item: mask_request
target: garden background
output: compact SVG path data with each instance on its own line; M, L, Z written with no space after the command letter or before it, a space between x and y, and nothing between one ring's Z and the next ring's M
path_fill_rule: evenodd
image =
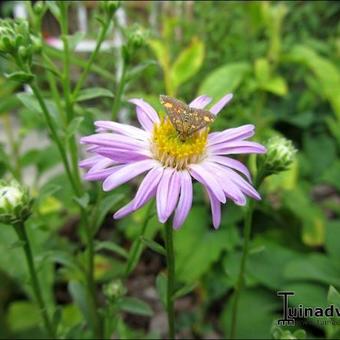
M256 205L250 253L246 274L246 286L241 295L237 333L238 338L284 338L302 328L309 338L340 338L340 326L311 318L295 326L280 328L274 322L282 316L282 300L276 295L279 290L295 291L291 306L325 307L333 303L340 307L340 228L340 3L331 1L244 2L232 1L122 1L110 22L101 48L92 65L74 104L75 117L63 132L64 143L72 145L71 141L92 133L94 120L109 120L113 117L120 122L136 124L135 112L128 99L138 97L144 98L160 111L159 95L165 93L189 102L198 95L205 94L218 99L228 92L235 93L232 102L221 113L211 129L216 131L245 124L256 125L256 141L261 142L278 134L292 140L298 152L289 170L268 178L261 189L262 201ZM140 236L148 206L119 221L112 220L112 214L131 199L137 184L132 182L108 193L101 193L99 183L84 183L88 195L76 199L64 170L57 146L52 142L40 108L21 74L9 78L4 75L17 71L9 59L1 58L0 99L0 172L3 179L14 178L28 186L35 199L33 213L26 225L41 283L42 293L59 335L69 339L89 338L91 319L87 308L81 270L85 254L79 207L92 210L97 203L93 228L96 234L94 275L100 306L114 320L113 333L118 338L145 338L166 337L166 316L161 302L166 264L152 240L162 243L161 226L153 216L141 240ZM239 270L242 246L242 222L246 210L229 203L223 207L222 226L216 231L211 227L210 207L202 190L196 187L193 208L183 227L175 233L176 280L183 288L176 303L177 338L225 338L229 336L233 290ZM22 247L10 225L0 225L0 338L44 338L38 307L34 301ZM1 18L27 15L36 34L34 21L41 5L43 47L33 55L32 69L56 125L62 126L62 115L65 98L60 83L50 79L63 74L65 65L58 21L58 2L36 3L31 6L26 2L18 8L14 1L1 2ZM104 4L85 2L68 2L70 63L69 67L70 85L74 87L83 71L103 25ZM117 291L126 299L117 307L110 309L110 289ZM126 265L133 247L138 249L137 256L126 276ZM126 62L124 50L132 40L137 47ZM253 170L254 158L241 157ZM85 150L78 146L79 159L85 158Z

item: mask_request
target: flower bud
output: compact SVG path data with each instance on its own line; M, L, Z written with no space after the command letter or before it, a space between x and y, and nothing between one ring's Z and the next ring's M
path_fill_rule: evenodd
M14 181L7 183L4 181L0 181L0 223L11 224L15 224L20 222L24 222L31 214L32 200L30 196L27 188L22 186L18 183Z
M41 16L44 12L46 8L45 3L42 1L37 1L33 6L33 10L36 15Z
M29 26L27 20L0 19L0 53L7 54L17 55L21 47L24 47L28 50L25 52L32 50L30 49L31 43L31 37L29 31ZM26 59L28 56L26 52Z
M115 280L109 283L104 286L104 295L109 299L107 300L113 301L124 296L125 295L127 291L125 287L123 285L121 280Z
M141 25L135 24L128 28L125 32L127 40L127 41L123 47L123 57L126 63L129 63L136 50L144 45L145 45L148 34L149 33L140 26Z
M108 0L110 1L102 1L102 7L107 14L107 15L112 16L117 10L120 6L120 1L114 1Z
M290 166L293 162L295 158L295 155L297 151L294 146L291 140L289 140L283 137L278 136L274 136L268 140L265 146L267 147L267 151L265 155L262 160L263 162L262 166L264 170L267 175L278 173L289 169Z

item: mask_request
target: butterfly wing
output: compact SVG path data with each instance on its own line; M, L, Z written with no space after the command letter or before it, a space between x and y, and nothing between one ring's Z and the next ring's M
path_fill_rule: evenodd
M190 122L190 126L187 132L188 137L189 136L194 133L210 124L215 120L215 116L210 112L206 110L193 108L190 108L190 115L191 119Z
M186 104L178 99L163 95L160 95L160 103L164 106L172 124L180 135L183 137L188 136L187 131L190 127L190 107Z
M206 110L193 108L190 107L186 104L178 99L163 95L160 95L160 102L165 108L169 117L171 122L182 139L185 139L197 131L205 127L214 121L215 117L213 114Z

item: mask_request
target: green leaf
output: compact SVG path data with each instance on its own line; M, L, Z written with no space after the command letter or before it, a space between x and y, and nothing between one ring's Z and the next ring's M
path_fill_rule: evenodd
M173 299L176 299L188 294L192 291L197 287L197 282L191 284L185 285L177 290L173 295Z
M26 301L15 301L10 304L7 314L7 321L9 326L12 331L17 332L24 331L36 327L40 324L40 313L38 307L34 304L30 302Z
M95 251L106 250L112 251L113 252L125 258L128 258L128 254L126 250L115 243L111 241L102 241L100 242L96 242L95 247Z
M238 320L237 325L236 332L238 339L249 339L250 333L252 339L270 339L271 337L270 330L274 320L277 316L276 312L280 307L282 303L273 292L269 292L261 288L243 290L240 295L238 308L237 319ZM229 337L231 326L233 298L227 301L226 300L220 320L220 326L224 332L224 337ZM250 308L250 306L258 306L258 308Z
M6 97L1 99L0 106L0 114L6 112L12 111L17 108L20 104L20 103L16 95L12 94L14 95L6 95Z
M37 100L33 94L32 94L24 92L17 94L17 97L27 109L39 112L42 112L41 108Z
M283 199L284 205L296 215L300 219L303 226L302 239L304 243L310 246L318 246L323 245L324 241L325 233L325 217L320 207L313 202L311 200L301 188L298 187L294 189L283 193Z
M87 297L88 295L85 288L83 284L77 281L70 281L68 285L68 290L74 302L82 313L87 323L93 327L93 319L91 315L91 309L88 303Z
M313 281L321 283L330 284L340 286L340 273L338 269L333 265L325 255L317 254L312 254L300 259L295 259L287 264L284 269L284 276L291 280L296 280Z
M86 34L87 33L79 31L72 35L68 35L67 37L69 45L70 50L75 50L76 47L79 43L86 35Z
M197 206L192 209L188 218L180 230L174 233L174 246L176 262L176 277L178 280L188 284L194 282L202 275L208 271L215 261L217 261L223 250L228 248L228 237L229 233L224 229L216 230L210 227L210 219L208 207L205 209L201 206Z
M10 74L5 74L5 76L8 80L20 83L24 83L28 84L29 83L34 79L34 75L33 74L21 71L17 71Z
M132 80L136 78L144 71L148 68L153 65L157 65L157 63L153 60L146 60L137 66L128 71L126 75L126 80L127 82Z
M80 126L80 125L84 119L84 117L75 117L70 123L66 129L65 134L65 139L68 139L75 135L78 130Z
M141 243L140 237L133 242L131 248L130 246L129 254L126 265L126 270L127 274L129 274L134 270L138 263L143 250L142 241Z
M330 286L328 291L327 300L329 304L333 304L339 308L340 308L340 294L336 288L332 286Z
M190 45L186 49L181 52L175 61L171 68L171 75L172 81L174 85L174 88L178 88L178 86L185 82L195 75L198 71L203 63L204 55L204 46L203 42L197 39L193 39Z
M235 90L241 83L244 79L246 75L251 69L250 63L242 62L237 62L235 63L229 63L222 66L216 69L205 78L202 83L199 89L199 94L203 94L208 95L214 98L214 100L218 100L226 94Z
M26 243L27 242L19 240L15 242L10 245L9 249L14 249L23 247Z
M326 229L325 246L328 254L338 263L340 262L340 249L339 245L340 235L340 222L339 220L335 220L333 221L328 221L326 224Z
M44 253L43 256L44 259L51 261L54 263L62 264L64 266L74 271L80 272L82 271L79 265L76 261L74 256L73 256L69 253L65 251L59 250L52 250L54 251L49 251Z
M104 219L106 215L120 203L125 197L123 194L111 194L102 200L101 200L95 212L95 214L93 220L93 233L95 234L103 222Z
M163 273L159 273L156 279L156 286L157 292L162 303L165 309L167 308L167 276Z
M273 290L277 290L282 289L287 281L287 279L284 275L284 269L287 263L292 262L300 258L299 254L289 249L269 241L262 241L261 244L264 248L263 251L251 254L248 261L247 271L256 282L260 282L264 286ZM224 265L226 271L228 272L230 263L225 260Z
M166 46L161 40L152 39L148 41L148 43L151 49L155 55L157 59L163 70L165 70L170 71L168 70L169 66L169 55Z
M323 174L320 180L331 185L340 190L340 161L338 160L334 162L323 172Z
M281 76L277 76L267 80L265 83L261 84L261 87L262 89L272 93L279 96L283 96L287 94L288 90L287 84L284 78L280 77Z
M88 88L80 91L77 96L76 101L79 102L94 99L100 97L105 97L114 98L114 97L113 93L109 90L104 88L96 87L92 87L94 88Z
M118 303L120 310L133 314L145 316L152 316L153 312L149 305L143 301L139 299L132 297L122 297Z
M144 238L146 237L141 237L141 241L148 247L154 251L160 254L161 255L166 256L166 251L164 247L158 243L150 239Z
M311 69L320 83L319 89L323 95L330 103L338 119L340 119L340 98L339 94L340 82L340 72L337 66L335 65L329 60L317 54L315 51L308 47L303 45L295 45L292 49L288 56L291 61L305 64L305 65Z
M322 175L332 166L337 159L337 150L335 142L329 135L325 134L321 134L317 135L309 133L306 133L304 137L303 142L304 147L310 166L312 174L315 179L319 180Z
M40 105L38 101L34 95L30 93L22 92L17 94L17 97L21 102L29 111L33 111L37 112L42 113L42 110ZM44 99L47 108L55 121L58 116L58 110L55 103L52 101L48 99Z
M268 81L268 80L270 77L270 66L268 60L264 58L259 58L255 61L255 65L254 67L257 80L261 85Z
M90 199L90 197L88 193L85 193L83 196L79 197L75 197L73 198L74 200L81 208L86 209L89 203Z

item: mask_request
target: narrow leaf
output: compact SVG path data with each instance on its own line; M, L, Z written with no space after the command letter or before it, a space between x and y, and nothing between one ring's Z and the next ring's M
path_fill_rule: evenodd
M147 304L143 301L139 299L132 297L123 297L119 302L119 306L120 310L133 314L141 315L146 316L152 316L153 312L149 305Z
M97 242L95 246L95 251L105 250L109 250L125 258L128 258L128 254L126 250L115 243L111 241L105 241L101 242Z
M144 238L146 237L141 237L142 242L148 247L154 251L160 254L161 255L166 256L166 252L165 248L158 243L152 240L148 239Z
M80 91L76 99L77 103L78 102L89 100L100 97L106 97L113 98L114 96L112 92L107 89L98 87L95 87L86 89Z

